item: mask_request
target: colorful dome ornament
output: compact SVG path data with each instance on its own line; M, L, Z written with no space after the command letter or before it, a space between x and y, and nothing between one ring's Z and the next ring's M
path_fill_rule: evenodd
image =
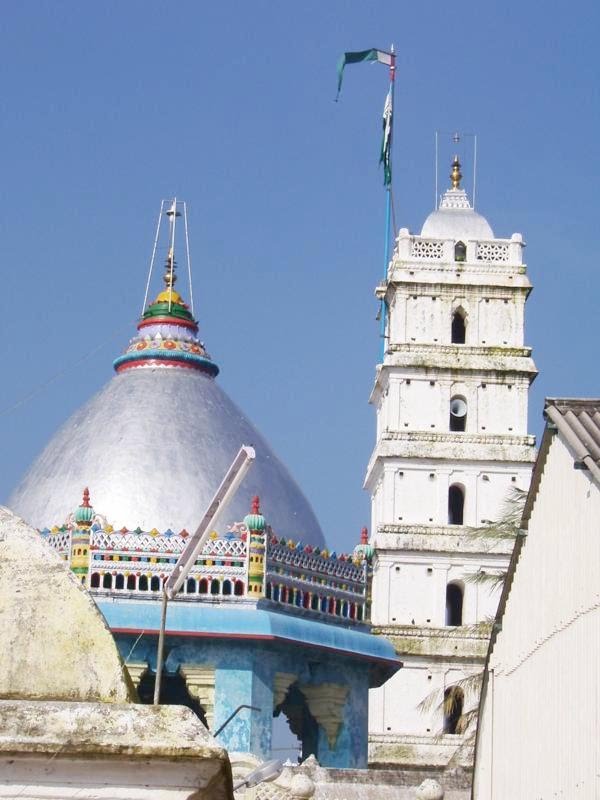
M244 519L244 524L249 531L262 533L265 529L265 518L260 512L260 500L258 496L254 496L252 500L252 511Z
M79 528L87 528L91 526L94 515L94 510L90 503L90 494L87 486L83 491L83 496L81 505L76 510L74 516L75 522Z
M353 553L353 558L355 562L367 561L369 563L371 562L374 554L374 548L369 542L368 529L364 526L361 530L360 544L355 547Z
M177 280L174 247L176 218L182 215L177 210L177 201L173 200L171 207L166 213L170 221L169 239L170 245L165 263L165 273L163 277L165 288L157 296L155 301L146 306L146 298L144 302L145 309L137 326L138 333L130 342L124 354L114 360L114 368L117 373L134 368L164 368L181 367L202 372L214 378L219 372L218 366L212 361L203 344L198 338L198 322L194 319L193 312L173 286ZM185 205L183 203L185 224L187 229L187 219ZM150 282L153 266L152 261L148 283ZM163 213L164 203L159 220L159 228Z
M154 303L148 306L137 326L139 333L130 342L124 354L114 360L114 368L117 373L133 368L146 367L181 367L200 371L213 378L219 373L219 367L212 360L201 341L197 338L198 326L187 306L176 292L167 296L172 297L172 303L163 298L167 293L161 292Z

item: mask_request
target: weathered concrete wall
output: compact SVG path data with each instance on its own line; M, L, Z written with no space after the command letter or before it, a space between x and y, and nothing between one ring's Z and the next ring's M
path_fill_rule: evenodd
M0 698L45 698L61 700L124 702L132 698L134 694L112 636L89 594L81 586L64 561L42 541L38 533L4 507L0 507Z

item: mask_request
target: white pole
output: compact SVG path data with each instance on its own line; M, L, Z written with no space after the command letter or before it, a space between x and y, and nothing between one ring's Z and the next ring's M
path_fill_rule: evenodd
M435 182L434 205L434 210L437 210L438 206L438 132L436 129L435 134Z
M190 304L192 315L194 315L194 308L193 293L192 280L191 265L188 232L187 205L184 201L183 205L184 213L184 226L185 234L186 252L188 272L190 302Z
M476 204L476 183L477 161L477 136L478 135L474 134L474 148L473 171L473 207L475 210Z
M170 312L172 305L173 280L175 257L175 235L177 212L177 200L175 196L172 204L171 225L171 233L170 254L171 258L170 263L170 277L169 308Z
M148 276L146 284L143 306L142 307L142 315L144 312L146 307L149 289L153 268L159 235L165 200L162 200L158 218L152 253Z

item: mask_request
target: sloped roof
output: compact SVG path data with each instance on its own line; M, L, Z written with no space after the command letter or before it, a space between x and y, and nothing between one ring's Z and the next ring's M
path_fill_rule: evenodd
M554 424L574 454L576 465L583 469L589 470L591 478L600 486L600 399L547 398L545 404L544 414L547 420Z

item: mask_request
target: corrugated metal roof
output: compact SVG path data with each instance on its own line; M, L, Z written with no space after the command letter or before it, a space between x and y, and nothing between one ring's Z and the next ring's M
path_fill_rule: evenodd
M590 476L600 487L600 399L546 398L544 413L548 421L554 424L574 454L576 465L590 471Z

